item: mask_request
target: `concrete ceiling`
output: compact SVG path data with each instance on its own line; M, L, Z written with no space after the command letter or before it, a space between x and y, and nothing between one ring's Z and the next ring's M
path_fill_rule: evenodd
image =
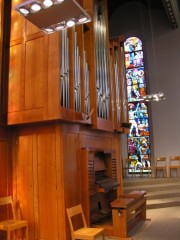
M109 18L110 18L114 11L125 3L135 1L140 2L144 4L148 7L149 5L151 8L152 9L157 8L161 9L166 12L166 14L169 20L171 27L174 29L178 28L180 24L180 0L107 0L108 2L108 12Z

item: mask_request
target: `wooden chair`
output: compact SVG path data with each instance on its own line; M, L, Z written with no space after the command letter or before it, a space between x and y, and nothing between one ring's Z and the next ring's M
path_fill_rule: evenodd
M124 174L122 175L125 177L128 175L126 174L127 172L131 174L132 178L135 176L136 176L135 167L136 166L132 166L131 162L134 160L128 158L126 160L125 158L125 163L123 167Z
M0 221L0 231L6 231L7 233L7 240L10 240L11 238L11 232L14 232L15 235L15 231L19 229L23 229L25 230L25 234L24 235L26 240L28 240L28 222L23 220L17 220L15 216L15 211L13 205L12 197L10 196L6 196L8 197L4 197L0 198L0 206L6 205L11 207L6 209L8 209L12 212L8 212L9 215L13 217L11 219L3 220L5 221Z
M180 156L171 156L169 162L169 167L168 165L169 173L169 177L171 177L171 173L173 169L174 171L175 169L176 173L177 178L179 176L180 164Z
M72 240L79 239L87 240L85 239L93 240L100 236L102 236L104 240L104 229L102 228L93 228L87 227L87 226L84 214L82 208L82 207L79 203L79 205L69 208L67 208L67 213L70 227ZM81 218L83 226L79 228L75 230L74 223L72 218L76 217L74 216L77 216ZM77 228L77 226L75 227Z
M166 157L158 157L156 158L155 173L155 177L159 176L158 175L158 171L161 172L162 172L163 177L167 177L167 170L166 161Z
M144 166L140 167L140 176L143 177L144 170L145 171L147 171L148 175L149 178L151 176L152 178L152 158L146 158L148 159L144 159L142 162L142 165Z

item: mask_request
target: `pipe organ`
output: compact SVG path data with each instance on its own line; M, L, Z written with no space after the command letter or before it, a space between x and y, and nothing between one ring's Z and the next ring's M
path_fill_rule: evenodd
M126 87L124 67L123 42L123 36L109 40L108 29L107 0L78 0L79 4L87 11L92 18L91 22L47 35L27 20L23 18L14 10L14 6L21 2L21 0L12 0L11 16L11 30L10 34L8 96L4 96L7 102L7 118L8 137L4 137L9 147L7 148L8 154L1 157L3 162L7 162L7 156L10 164L4 164L5 168L3 172L8 174L2 176L3 182L7 182L11 187L6 186L8 196L12 194L15 204L20 201L22 216L29 221L29 239L64 239L70 240L70 233L66 213L66 208L77 204L82 203L88 224L98 226L99 219L105 226L107 235L113 235L111 204L123 191L122 186L122 170L120 133L129 133L128 123Z
M109 40L108 33L108 28L107 5L106 1L101 0L87 1L85 0L81 3L84 9L88 11L92 18L92 22L82 25L63 30L51 35L46 35L31 23L19 16L12 9L11 49L10 72L16 71L16 76L19 76L19 80L20 86L14 86L13 81L14 75L10 76L11 88L16 88L20 92L27 85L32 86L32 94L30 93L28 97L23 94L21 100L14 96L9 104L8 113L8 125L17 124L23 122L31 122L51 120L64 120L72 122L82 123L90 125L94 129L99 129L114 132L114 131L123 132L127 130L122 127L122 122L128 122L127 113L126 88L124 68L124 58L122 48L120 44L123 40L122 38ZM17 54L13 55L13 50L19 46L22 51L24 62L20 61L19 68L15 70L12 61L18 58ZM29 107L33 108L36 104L38 105L31 118L27 117ZM39 48L39 54L35 53L38 40L41 40ZM20 108L15 110L11 107L18 104ZM57 104L50 100L52 96L52 92ZM32 59L31 52L37 55L36 59ZM22 33L20 26L24 26L25 31ZM33 103L35 96L39 102ZM37 78L33 83L32 78ZM12 95L10 88L9 95ZM41 88L36 88L38 84ZM20 101L24 101L21 105ZM39 79L39 76L44 79ZM48 88L45 88L46 84Z

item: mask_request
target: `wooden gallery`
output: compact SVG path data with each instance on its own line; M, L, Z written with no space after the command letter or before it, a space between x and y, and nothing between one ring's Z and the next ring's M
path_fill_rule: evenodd
M119 36L113 39L109 39L108 27L107 0L78 0L78 5L72 0L57 1L53 0L54 8L69 1L87 11L90 21L48 34L16 11L15 6L24 2L20 0L0 0L0 35L1 39L0 46L1 89L0 94L0 104L1 108L0 117L0 151L1 155L0 174L0 206L7 196L12 196L16 219L28 221L28 232L25 239L71 240L71 232L66 209L81 204L88 227L102 228L104 236L113 236L126 239L128 231L135 221L146 218L144 192L134 192L127 196L123 195L122 179L121 134L129 134L129 129L126 84L124 79L123 36ZM14 225L9 228L0 224L0 238L4 239L8 231L8 239L13 235L9 231L16 229ZM0 214L1 222L11 212L6 208ZM53 14L45 18L53 19ZM80 225L81 221L76 221L76 225ZM17 233L19 239L22 233ZM40 5L43 1L36 1ZM95 239L93 238L80 238L84 239ZM29 0L29 5L33 2Z

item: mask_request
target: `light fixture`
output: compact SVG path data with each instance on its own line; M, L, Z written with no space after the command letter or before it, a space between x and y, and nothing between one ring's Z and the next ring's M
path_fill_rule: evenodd
M59 31L65 28L65 22L64 22L57 24L55 27L55 31Z
M153 50L152 48L154 62L155 66L155 79L157 87L157 93L149 94L148 94L137 99L137 101L148 101L146 102L152 101L156 101L165 100L165 96L164 93L160 92L159 89L159 85L158 76L157 67L156 58L155 47L154 38L152 22L151 11L150 0L147 0L148 2L149 19L150 23L150 28L152 40L152 44Z
M41 6L38 2L34 2L31 6L30 9L32 13L35 12L33 13L40 11L42 7Z
M29 10L24 7L20 7L22 8L19 8L19 12L25 16L25 15L29 14Z
M165 98L164 93L160 92L157 93L149 94L141 97L141 98L138 99L138 101L146 101L147 102L152 101L156 101L165 100Z
M63 2L65 0L57 0L53 3L56 4L58 4Z
M87 21L87 17L85 16L81 16L78 20L79 23L83 23L83 22Z
M49 7L53 5L53 1L51 0L44 0L43 3L43 4L45 7Z
M49 34L54 32L54 29L50 27L48 27L43 29L42 29L45 33Z
M41 29L46 33L52 33L56 31L60 31L62 29L71 27L75 25L83 24L87 22L91 21L91 18L85 10L74 0L27 0L22 3L16 6L15 5L15 10L21 14L24 17L31 22L36 26Z
M75 20L73 19L69 20L66 22L66 24L69 28L70 27L74 26L75 24Z

